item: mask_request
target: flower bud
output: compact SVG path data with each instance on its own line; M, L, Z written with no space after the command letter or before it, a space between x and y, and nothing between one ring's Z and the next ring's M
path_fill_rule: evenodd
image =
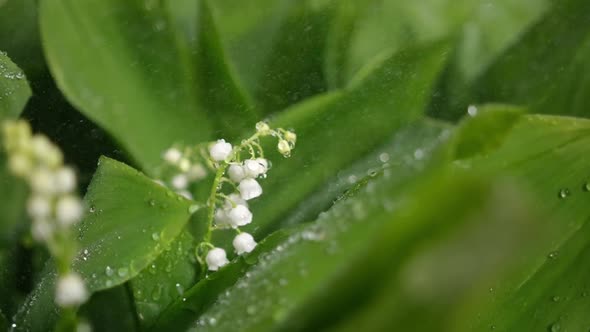
M279 141L277 147L279 152L285 156L289 155L291 150L291 147L288 141L282 139L280 140Z
M232 146L231 144L226 142L224 139L221 139L211 145L209 151L211 158L215 161L223 161L227 159L230 155L232 151Z
M246 171L244 167L245 166L232 164L229 168L228 170L228 174L231 180L237 183L238 183L243 180L246 176Z

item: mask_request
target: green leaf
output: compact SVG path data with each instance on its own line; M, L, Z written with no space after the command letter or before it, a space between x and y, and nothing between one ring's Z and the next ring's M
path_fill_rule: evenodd
M293 225L316 219L320 213L327 210L344 195L348 194L351 189L368 176L373 176L383 168L396 163L400 160L413 160L415 168L421 168L428 164L434 150L440 147L441 143L445 142L447 137L451 136L452 127L445 123L428 119L423 119L402 128L383 144L376 148L371 153L347 167L340 170L317 191L309 195L300 202L287 217L282 220L276 227L281 227Z
M323 74L324 50L327 31L335 6L336 1L303 0L299 1L283 0L258 0L236 5L235 1L227 0L214 0L211 4L216 21L219 22L220 36L239 75L251 95L255 96L258 106L266 113L274 112L297 102L326 90L326 82Z
M561 329L576 330L581 326L588 327L587 309L590 304L590 299L582 296L590 287L587 277L588 247L588 218L590 211L588 204L590 193L586 187L590 180L590 166L583 157L590 152L590 121L564 117L530 115L523 116L496 151L462 163L472 168L512 176L525 184L535 199L533 207L547 218L537 226L551 228L550 237L541 243L540 249L528 254L517 253L520 264L517 271L511 277L497 280L491 286L495 291L492 297L485 297L486 307L464 321L465 330L480 330L494 325L500 330L520 330L549 329L552 324L560 325ZM557 302L552 299L558 297Z
M163 252L181 232L190 216L188 209L190 202L159 185L137 171L123 164L107 158L101 158L98 169L85 197L85 203L90 211L81 223L79 237L80 249L72 268L81 274L91 292L110 288L123 283L137 275ZM17 315L16 322L20 329L35 331L43 330L55 322L57 313L53 300L53 289L55 281L55 274L50 263L44 276Z
M151 330L155 331L176 330L186 329L201 313L215 303L218 295L222 293L228 288L234 285L239 278L242 277L250 266L257 263L260 256L267 254L273 250L279 244L286 240L294 231L294 229L284 229L271 234L258 244L254 251L244 257L238 257L225 267L201 280L178 299L164 311L156 323Z
M195 320L192 326L198 331L226 331L319 330L347 315L348 311L357 307L378 291L380 285L396 271L412 248L419 247L422 241L454 230L480 209L488 201L490 187L472 179L455 179L447 178L438 172L416 189L409 183L416 173L400 167L393 170L403 172L400 176L374 182L375 187L366 190L336 206L315 222L289 238L264 257L230 288L219 296L215 304Z
M7 52L12 59L23 69L30 81L34 82L43 75L46 68L39 34L37 0L4 0L0 6L0 50Z
M318 189L338 171L371 152L400 128L420 118L429 97L433 83L445 62L446 43L438 42L423 47L394 54L374 64L372 70L368 70L359 77L346 89L318 96L284 111L273 120L273 126L295 127L298 137L298 142L291 158L275 162L267 180L263 184L264 190L273 194L263 195L260 201L252 203L257 235L267 232L269 227L292 209L309 194ZM270 160L281 159L274 146L266 148Z
M144 328L152 326L162 311L175 300L183 296L184 292L196 283L198 279L197 273L199 268L195 257L195 241L189 232L184 231L178 236L176 240L169 245L164 252L136 277L130 281L138 316L141 324Z
M210 139L214 128L222 129L230 135L237 135L242 125L253 124L255 120L248 102L233 79L216 38L215 28L206 5L203 1L122 2L115 0L41 0L40 5L40 20L45 52L51 70L60 88L72 103L87 116L109 132L143 168L149 171L159 163L161 152L176 142L192 144ZM239 117L243 122L228 122ZM80 47L80 41L85 41L84 47Z
M4 52L0 51L0 121L5 119L17 117L22 111L27 101L31 95L31 91L28 85L25 75L21 69L17 67Z
M588 1L568 0L566 1L554 1L552 7L540 21L500 56L467 88L461 87L446 97L452 100L446 114L442 110L440 115L444 117L456 117L471 103L501 102L527 106L532 112L541 113L574 115L588 117L586 106L588 102L587 92L590 87L590 32L589 25L590 19L587 14L590 9Z
M485 154L496 149L502 144L514 125L518 122L520 116L525 110L512 106L490 105L486 105L482 107L471 108L474 114L469 116L462 120L457 129L456 140L453 145L454 149L452 159L465 159L480 154Z

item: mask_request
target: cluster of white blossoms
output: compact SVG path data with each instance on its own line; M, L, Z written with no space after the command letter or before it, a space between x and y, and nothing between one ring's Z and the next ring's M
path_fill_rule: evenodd
M53 256L59 261L66 262L62 265L69 265L72 258L70 253L63 249L71 247L66 241L73 241L73 237L67 236L74 225L79 222L83 215L84 209L82 202L76 192L77 184L76 174L72 168L63 165L63 155L59 148L50 142L48 138L39 134L33 135L28 122L20 121L4 121L3 128L4 147L8 156L8 166L12 173L24 179L29 185L31 192L27 204L27 212L31 219L31 235L37 241L46 245ZM79 275L66 270L60 277L57 285L56 302L62 307L78 305L86 301L88 295L84 283Z
M266 122L259 122L256 126L256 133L251 137L242 141L240 145L234 146L222 139L209 145L208 154L216 173L211 196L207 205L210 210L210 230L217 229L232 229L238 232L232 242L236 254L240 255L251 252L257 244L252 235L242 231L238 228L250 224L253 220L253 215L247 202L262 195L263 190L258 181L266 176L272 164L265 157L258 138L266 136L278 137L277 149L283 156L288 157L296 142L296 133L281 128L272 130ZM209 243L210 237L210 231L205 243L209 248L205 260L209 270L215 271L228 263L226 252L221 248L216 247ZM222 188L226 182L233 191L229 193L223 193ZM242 161L242 154L246 154L250 157Z
M190 184L202 180L207 176L207 169L201 162L195 161L200 155L196 153L190 148L181 149L177 147L171 147L162 154L162 157L168 167L164 169L160 170L160 177L167 180L157 180L158 183L172 188L179 194L188 199L193 199L192 195L189 190Z

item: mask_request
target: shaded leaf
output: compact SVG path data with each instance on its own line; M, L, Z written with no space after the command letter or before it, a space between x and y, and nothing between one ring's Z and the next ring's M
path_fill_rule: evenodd
M45 51L52 72L60 88L72 103L87 116L109 132L143 168L149 171L158 164L161 152L176 142L194 144L211 138L215 119L237 117L243 118L245 124L254 121L247 102L232 79L215 39L215 27L203 2L183 1L174 5L170 1L158 2L130 2L89 0L81 1L42 0L40 4L40 22ZM218 128L234 134L240 127L233 123L231 127ZM80 41L84 41L84 47L80 47ZM224 91L222 99L218 91Z

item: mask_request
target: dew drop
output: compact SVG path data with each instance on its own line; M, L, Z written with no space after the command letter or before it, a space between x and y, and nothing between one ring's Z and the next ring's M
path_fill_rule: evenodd
M184 288L180 283L176 283L175 285L176 291L177 291L179 295L183 295L184 291Z
M156 204L155 200L151 199L152 200L149 200L148 204L150 205L148 206L154 207Z
M379 160L384 163L388 162L390 160L390 156L389 154L384 152L379 155Z
M558 296L553 296L552 299L553 302L558 302L562 299Z
M556 259L558 255L558 252L556 251L552 251L554 252L550 252L548 255L548 258L551 259Z
M217 324L217 320L215 318L211 317L208 321L209 325L214 326Z
M413 155L416 160L420 160L424 158L424 151L421 149L416 149L413 154Z
M118 269L117 273L120 277L124 277L128 275L129 269L125 267L122 267Z
M96 207L95 206L91 206L89 209L89 212L92 213L96 212Z
M114 270L109 266L108 265L105 269L105 274L110 277L111 276L115 275L114 274Z
M158 241L160 238L159 234L157 232L153 232L151 236L154 241Z
M583 187L583 190L587 192L590 192L590 182L586 182Z
M570 193L569 189L565 188L559 190L558 195L559 198L563 199L569 196L570 194Z

